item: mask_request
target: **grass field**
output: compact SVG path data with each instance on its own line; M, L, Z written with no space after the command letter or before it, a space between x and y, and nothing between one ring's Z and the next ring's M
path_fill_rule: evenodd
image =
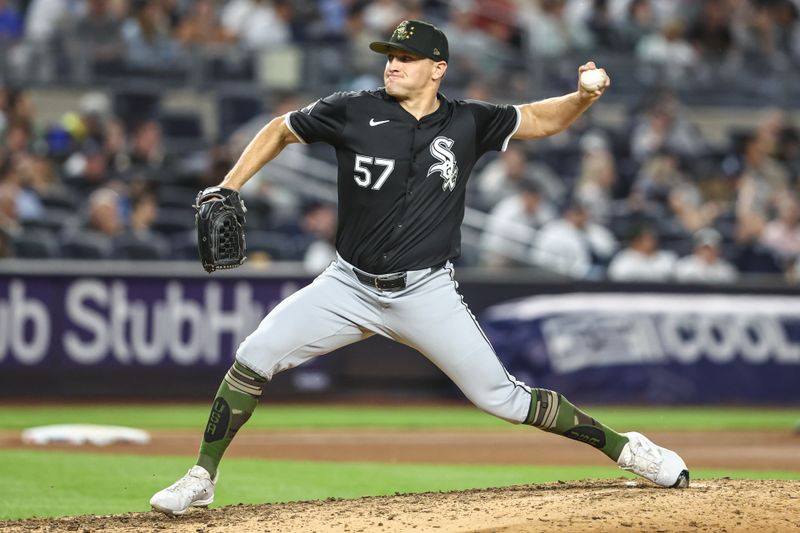
M424 407L267 405L263 402L247 423L247 428L264 429L337 428L467 428L471 429L513 427L472 407ZM0 429L21 429L39 425L69 423L115 424L149 429L168 428L200 428L206 423L209 405L165 404L161 405L111 406L0 406ZM663 430L788 429L800 421L800 409L723 408L626 408L588 407L587 413L612 427L634 427L640 430Z
M618 468L581 466L437 465L278 461L230 458L225 460L222 474L226 489L220 492L214 505L318 499L331 497L344 498L405 492L440 491L590 478L615 478L623 474ZM188 468L195 457L164 457L19 450L0 450L1 475L0 519L42 516L116 513L147 510L149 495L171 482ZM264 429L313 428L485 428L514 427L470 408L431 407L261 406L247 426ZM18 430L36 425L70 423L90 423L124 425L146 429L169 428L202 428L209 408L204 405L129 406L0 407L0 430ZM800 418L800 410L722 409L628 409L588 408L588 412L613 426L652 430L790 429ZM800 472L709 470L693 470L694 479L723 476L758 479L800 479Z

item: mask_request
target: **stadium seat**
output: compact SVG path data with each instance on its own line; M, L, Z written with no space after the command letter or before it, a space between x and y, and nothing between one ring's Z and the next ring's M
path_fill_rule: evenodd
M80 259L106 259L111 257L112 248L112 242L110 238L104 235L94 231L82 230L74 233L64 238L61 247L61 253L65 258Z
M51 208L67 210L74 210L77 206L77 200L73 194L67 189L59 189L57 190L49 191L47 194L40 196L41 201L45 208Z
M197 232L193 229L177 233L171 236L171 249L172 247L171 259L196 261L200 259L197 248Z
M298 260L298 244L294 238L283 233L272 231L261 231L257 230L246 232L246 250L248 254L258 252L262 252L268 254L272 260Z
M76 219L76 214L74 209L54 208L46 208L42 215L34 219L22 220L22 224L25 229L40 229L55 232L63 229Z
M198 112L190 111L163 110L159 113L158 120L161 127L165 150L172 154L181 154L202 148L205 143L201 117Z
M141 237L131 233L127 233L122 236L114 240L113 246L112 257L116 259L133 260L159 260L168 258L168 245L165 239L158 235L152 234L145 237Z
M156 194L157 201L159 206L167 208L185 208L193 204L197 195L198 189L193 187L189 187L166 185L159 185Z
M117 90L113 97L113 109L116 115L122 119L128 129L132 130L134 126L143 120L157 118L160 106L160 93L156 91L127 89L129 90Z
M183 208L173 207L174 208L164 207L160 208L155 222L152 229L157 232L167 236L183 231L189 230L194 228L194 212L189 205Z
M54 233L45 229L31 229L24 231L12 239L14 248L17 256L23 258L51 258L58 257L59 251L59 243Z
M221 138L228 138L233 132L237 128L263 112L263 107L261 98L256 95L242 94L223 94L217 99L218 119Z

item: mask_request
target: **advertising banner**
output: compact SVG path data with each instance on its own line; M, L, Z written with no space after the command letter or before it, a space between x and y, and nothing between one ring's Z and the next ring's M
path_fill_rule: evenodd
M237 345L256 327L267 312L281 300L308 283L307 279L218 280L121 277L31 277L0 278L0 368L50 366L63 368L89 366L151 367L156 365L175 366L230 366Z
M532 297L489 307L481 316L483 326L501 360L515 377L535 386L553 389L582 402L615 403L800 403L800 297L788 295L573 293Z

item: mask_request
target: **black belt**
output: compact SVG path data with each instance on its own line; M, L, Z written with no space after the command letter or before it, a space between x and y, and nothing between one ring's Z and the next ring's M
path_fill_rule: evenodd
M378 276L372 275L354 268L353 271L359 281L365 284L380 290L391 291L398 291L407 287L407 272L396 273ZM431 268L431 272L443 267L446 263L446 261Z
M403 290L406 286L407 276L406 272L382 276L374 276L358 270L353 269L354 273L359 281L365 284L376 288L380 290L394 291Z

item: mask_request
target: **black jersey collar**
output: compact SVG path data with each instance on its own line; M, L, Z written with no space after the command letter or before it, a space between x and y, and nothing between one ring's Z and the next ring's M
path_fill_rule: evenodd
M410 113L402 107L397 99L386 92L385 87L381 87L377 90L382 99L396 106L408 120L415 122L425 122L436 119L441 115L447 114L450 101L442 92L437 92L437 98L441 104L439 106L435 111L430 114L425 116L418 120Z

